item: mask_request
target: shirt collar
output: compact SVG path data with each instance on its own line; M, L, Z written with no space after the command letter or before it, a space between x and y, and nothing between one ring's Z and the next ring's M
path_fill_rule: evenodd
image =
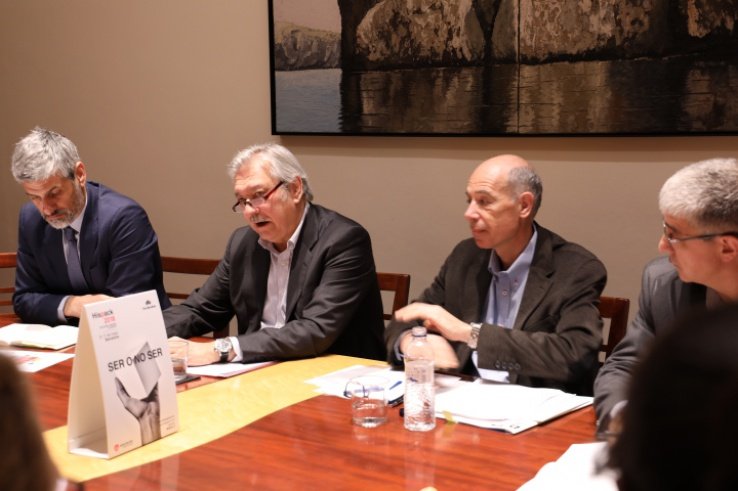
M528 271L532 263L533 258L537 241L537 230L535 224L533 226L533 234L526 247L507 270L507 273L514 276ZM488 269L493 275L502 272L500 261L494 250L493 250L489 260Z
M292 235L288 241L284 252L293 250L300 235L310 204L309 202L306 202L304 210L300 221L298 225ZM269 251L270 253L279 255L281 253L275 249L272 243L259 238L258 242L261 247Z

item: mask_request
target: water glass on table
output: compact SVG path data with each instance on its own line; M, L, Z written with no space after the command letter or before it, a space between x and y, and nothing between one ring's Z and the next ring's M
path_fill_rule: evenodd
M379 426L387 421L387 393L389 382L386 378L378 376L361 376L350 379L347 384L344 392L345 396L351 399L352 415L352 420L355 425L367 428L373 428Z
M184 340L168 340L170 355L173 368L175 383L181 382L187 378L188 356L188 342Z

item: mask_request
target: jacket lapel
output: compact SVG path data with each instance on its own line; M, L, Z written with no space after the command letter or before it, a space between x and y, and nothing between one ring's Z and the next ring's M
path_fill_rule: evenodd
M288 286L285 317L288 322L291 318L298 301L302 292L306 274L313 255L313 249L318 240L320 225L316 207L315 205L310 205L301 232L294 250L291 262Z
M247 302L258 315L250 316L250 321L249 332L255 332L261 328L261 323L267 291L267 286L269 271L271 260L269 251L265 249L258 244L258 236L255 232L253 240L248 246L254 249L252 254L247 253L247 257L253 258L248 268L244 268L242 272L245 278L245 284L248 285L245 289Z
M492 276L489 270L488 266L491 255L491 250L480 250L481 253L477 255L473 264L469 267L468 271L469 277L465 284L470 285L474 285L473 290L469 290L466 295L471 301L463 303L463 320L466 322L482 322L486 305L487 297L490 287Z
M542 227L537 226L538 237L534 254L524 292L513 329L521 329L536 308L541 302L549 291L552 284L550 278L553 273L553 257L551 237L547 230Z
M89 287L93 291L97 290L96 286L92 284L90 270L96 266L98 255L97 251L99 238L99 215L98 211L99 201L99 186L93 186L86 183L87 203L81 229L81 233L79 238L80 256L80 263L82 272Z
M67 265L63 247L63 231L54 228L49 225L45 225L43 232L43 247L39 250L47 251L46 256L43 260L47 262L49 268L53 271L52 278L59 278L61 283L65 286L65 291L71 291L72 289L69 278Z

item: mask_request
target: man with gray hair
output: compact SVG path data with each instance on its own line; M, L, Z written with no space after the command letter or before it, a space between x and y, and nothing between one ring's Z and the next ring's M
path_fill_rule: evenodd
M12 174L31 201L20 208L16 278L13 299L14 309L24 322L54 325L62 323L77 324L84 304L104 299L153 289L157 291L161 308L171 305L164 291L157 237L143 208L132 200L100 184L87 180L86 166L80 159L76 146L66 137L58 133L37 127L15 145L11 166Z
M310 357L331 353L378 359L384 359L382 306L369 233L358 223L311 202L313 198L306 173L290 151L277 143L251 146L238 153L229 166L229 174L233 182L236 201L231 210L243 215L248 224L232 234L221 262L201 288L193 292L186 301L163 312L168 335L187 338L226 328L235 314L239 334L206 343L190 343L189 362L194 365L231 361L251 362Z
M598 419L598 426L601 431L618 431L620 417L616 417L624 407L631 374L635 365L654 338L667 329L688 310L696 308L707 308L738 301L738 162L734 159L713 159L695 163L679 170L667 180L660 191L659 206L663 219L663 233L658 245L659 251L667 255L653 260L645 267L639 301L639 311L629 326L627 334L615 348L599 372L595 385L595 408Z
M500 155L481 163L471 175L466 190L468 205L464 216L470 226L472 237L459 243L448 258L431 286L424 291L417 302L397 311L386 332L387 347L391 364L399 365L410 340L410 329L420 321L436 334L429 335L437 367L459 369L464 373L478 375L485 379L537 387L551 387L582 394L591 394L593 380L598 367L597 356L601 343L602 324L597 307L600 294L606 283L606 269L595 256L580 246L567 241L536 223L534 219L541 202L542 186L540 178L524 159L513 155Z

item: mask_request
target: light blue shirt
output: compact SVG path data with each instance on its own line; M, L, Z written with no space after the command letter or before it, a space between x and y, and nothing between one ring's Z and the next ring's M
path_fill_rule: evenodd
M513 328L523 296L534 254L537 238L537 231L534 226L533 234L526 247L507 270L502 270L499 258L493 250L488 265L488 269L492 275L485 312L483 318L484 323L501 326L509 329ZM478 368L478 354L476 350L472 353L472 359L482 378L502 382L509 382L509 372L496 370L482 369Z

